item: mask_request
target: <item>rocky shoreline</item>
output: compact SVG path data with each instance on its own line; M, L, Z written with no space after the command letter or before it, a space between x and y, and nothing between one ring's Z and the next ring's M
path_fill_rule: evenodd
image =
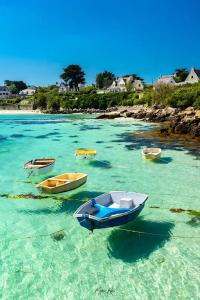
M161 129L161 133L168 134L172 133L177 134L188 134L194 137L200 137L200 110L196 110L192 107L189 107L184 110L179 109L170 107L163 108L158 106L147 107L141 106L137 106L130 108L123 108L115 110L111 112L105 112L97 116L97 119L114 119L123 117L126 118L130 118L139 119L145 121L151 122L164 123Z
M72 114L76 113L91 114L98 114L97 119L105 119L128 118L132 118L150 122L162 123L161 133L166 134L171 134L169 133L178 134L187 134L193 137L200 137L200 110L196 110L192 107L189 107L184 110L179 109L181 108L166 107L155 105L151 107L148 107L141 105L130 107L112 107L105 110L95 109L69 109L57 111L43 111L43 113L56 114Z

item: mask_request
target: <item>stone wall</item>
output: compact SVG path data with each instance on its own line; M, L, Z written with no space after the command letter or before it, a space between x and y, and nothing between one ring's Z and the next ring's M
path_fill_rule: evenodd
M2 105L4 106L0 106L0 110L33 110L33 106L31 105L4 105L6 106Z

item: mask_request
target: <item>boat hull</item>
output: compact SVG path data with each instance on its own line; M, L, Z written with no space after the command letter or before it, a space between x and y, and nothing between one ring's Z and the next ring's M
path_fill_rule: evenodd
M79 160L84 159L94 159L96 156L96 154L83 154L85 155L82 154L80 155L76 155L76 159L81 159Z
M161 157L161 153L156 154L152 154L150 153L148 154L143 154L143 157L146 159L159 159Z
M151 160L155 159L159 159L161 156L161 149L159 148L146 148L142 150L142 154L143 158L147 159L151 159Z
M87 175L84 176L78 179L71 182L67 182L66 184L62 184L62 181L61 184L63 185L59 185L54 187L50 187L41 185L43 182L36 186L39 191L46 194L54 194L66 192L77 188L84 184L87 180ZM53 178L49 178L49 181L51 181L55 180L56 183L56 179Z
M51 172L53 170L54 166L54 164L51 164L51 165L40 168L28 168L26 169L25 167L25 171L28 177L36 176L40 176Z
M88 217L80 216L82 217L77 217L78 221L82 227L83 227L91 231L92 231L95 229L100 229L118 226L123 225L134 220L141 212L143 209L145 204L141 205L136 209L126 214L119 216L120 217L111 218L103 220L103 219L98 221L98 220L91 219Z

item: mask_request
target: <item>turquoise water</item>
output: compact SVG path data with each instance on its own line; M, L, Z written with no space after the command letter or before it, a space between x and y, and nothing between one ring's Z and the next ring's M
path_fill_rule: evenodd
M170 236L200 237L200 220L185 213L171 213L168 208L199 209L200 189L200 162L195 151L189 151L176 144L163 146L163 155L160 162L145 161L141 157L141 147L151 145L160 145L156 142L139 139L130 136L130 132L150 130L154 125L136 121L86 119L79 115L69 116L39 116L0 116L0 249L0 299L147 299L200 299L200 239L175 238ZM92 234L80 226L72 215L83 200L111 190L122 190L142 192L150 195L142 214L133 222L121 227L96 231ZM57 158L53 174L68 172L85 172L89 175L87 183L75 191L62 194L69 201L60 201L51 199L13 199L12 195L29 194L38 195L35 185L26 178L22 167L25 162L33 158L51 156ZM94 148L99 153L94 161L76 160L72 152L79 147ZM132 230L153 233L153 235L137 234ZM58 237L51 233L61 230ZM150 208L156 206L161 208ZM132 231L121 231L125 229Z

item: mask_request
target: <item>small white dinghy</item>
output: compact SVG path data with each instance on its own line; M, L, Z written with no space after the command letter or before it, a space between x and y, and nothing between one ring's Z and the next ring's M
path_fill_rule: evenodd
M39 176L48 173L52 170L54 166L55 160L54 158L37 158L39 159L35 159L28 161L29 162L25 163L24 168L27 173L28 177L33 176Z
M142 152L143 158L150 159L159 159L161 156L161 149L159 148L145 148L141 150L143 151Z

